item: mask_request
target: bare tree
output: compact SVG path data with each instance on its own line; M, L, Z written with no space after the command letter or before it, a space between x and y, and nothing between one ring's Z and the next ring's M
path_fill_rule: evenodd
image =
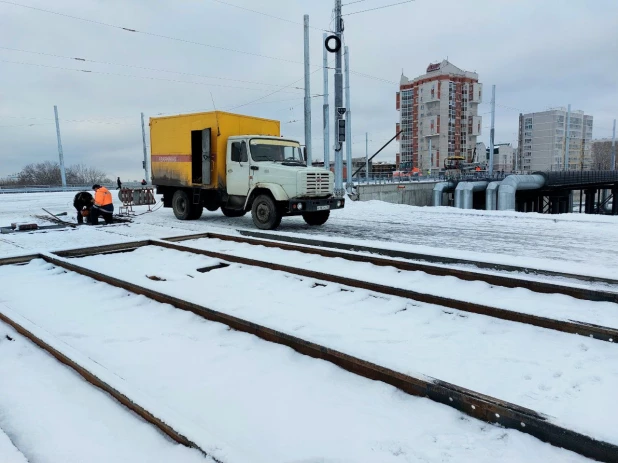
M600 170L611 170L611 141L597 141L592 143L592 154L593 168Z
M31 164L25 166L19 174L19 183L25 185L57 185L61 184L61 177L59 164L55 162L46 161L41 163Z
M25 185L61 185L61 175L59 163L47 161L42 163L30 164L24 167L18 175L18 184ZM90 185L97 183L110 183L111 181L104 172L96 168L87 166L83 164L76 164L65 169L67 184Z

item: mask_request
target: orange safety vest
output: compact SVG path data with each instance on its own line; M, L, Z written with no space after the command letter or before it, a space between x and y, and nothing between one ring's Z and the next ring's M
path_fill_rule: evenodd
M104 187L100 187L102 188L97 189L95 193L95 205L100 207L112 204L113 200L112 201L112 196L108 189Z

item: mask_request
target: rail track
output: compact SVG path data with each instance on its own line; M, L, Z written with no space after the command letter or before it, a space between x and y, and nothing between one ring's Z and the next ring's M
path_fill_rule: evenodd
M486 262L440 256L387 249L383 248L312 239L239 229L238 231L242 236L297 245L298 250L309 246L326 249L333 249L352 252L359 252L415 261L416 269L437 275L451 275L466 280L469 276L474 279L479 279L481 274L474 272L468 272L428 265L422 265L421 262L443 265L463 265L485 270L560 278L591 283L618 285L618 279L606 278L540 269L536 268ZM588 299L585 292L573 292L573 297ZM344 257L336 253L325 253L321 255L329 254L333 256ZM504 286L505 282L499 283L497 279L495 284ZM492 284L489 280L483 280ZM577 297L579 293L583 297Z
M438 276L452 276L467 281L482 281L491 285L509 288L523 288L543 294L562 294L582 300L611 302L618 303L618 292L574 287L520 278L515 279L502 275L496 275L434 266L358 254L349 253L229 235L207 233L167 238L163 240L151 240L153 244L181 251L195 253L210 257L241 264L257 266L336 283L389 295L402 297L464 311L564 332L583 335L610 342L618 342L618 329L600 326L580 321L570 320L560 320L498 308L440 296L399 288L288 266L185 246L176 244L185 241L199 239L214 239L300 252L332 258L340 258L355 262L367 262L379 266L389 266L404 271L419 271ZM71 257L73 253L58 254Z
M10 326L23 336L48 353L61 363L69 367L93 386L109 394L121 404L152 425L179 444L196 449L206 456L209 455L195 443L162 419L156 416L141 405L134 401L124 393L77 361L73 357L60 343L54 341L47 336L43 336L35 333L37 327L27 320L16 314L10 314L0 305L0 320Z
M409 394L429 398L433 401L447 405L476 418L527 433L553 445L561 447L600 461L618 463L618 446L591 437L555 424L544 415L533 410L430 377L407 375L331 348L237 317L77 265L70 258L131 251L144 246L156 246L203 255L225 261L282 271L298 275L441 305L468 311L571 333L585 334L609 341L617 338L617 330L578 323L542 318L448 299L302 269L193 248L176 243L180 241L205 237L203 234L172 238L175 242L167 240L144 240L112 245L37 254L0 260L0 265L23 264L35 258L41 258L56 266L126 290L198 315L206 319L224 324L236 330L252 334L266 341L287 346L302 354L328 361L352 373L389 384ZM198 447L181 435L173 436L174 430L169 428L165 433L184 445ZM145 415L150 422L158 426L167 426L144 410L137 409L136 413ZM243 238L222 235L209 234L208 238L220 239L224 236L229 240L236 241ZM111 394L123 403L129 399L117 392ZM67 359L58 351L58 356L52 352L54 356L64 363ZM250 243L264 245L263 240ZM96 384L102 388L107 386Z

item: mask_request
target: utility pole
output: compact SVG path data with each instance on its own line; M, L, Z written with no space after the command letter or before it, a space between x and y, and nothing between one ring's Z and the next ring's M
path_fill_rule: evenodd
M490 141L490 151L488 171L489 175L493 175L494 159L494 145L495 123L495 90L496 86L492 84L492 89L491 112L491 118Z
M311 108L310 85L310 66L309 43L309 15L304 15L304 93L305 91L304 100L304 115L305 137L305 144L307 156L307 166L312 166L312 148L311 143L312 139L311 128Z
M352 182L352 145L351 124L352 120L351 116L350 93L349 63L349 51L346 45L344 49L345 63L345 90L346 112L346 151L347 179L346 188L351 194L353 185Z
M616 119L614 119L614 132L612 136L612 163L610 167L609 166L610 170L616 170ZM614 201L618 201L618 199L614 198Z
M368 182L369 176L369 171L368 152L368 134L366 131L366 144L365 142L366 148L366 157L365 164L366 178Z
M62 145L60 132L59 121L57 106L54 104L55 121L56 127L58 148L61 177L62 187L66 188L67 184L66 183L66 177Z
M142 111L141 116L142 139L143 145L143 157L144 155L143 164L143 168L145 172L145 176L144 178L147 182L150 181L149 176L148 162L147 151L145 131L144 114Z
M570 139L570 122L571 106L569 103L568 107L567 114L566 126L567 125L566 129L565 152L564 170L567 171L569 170L569 161Z
M428 141L429 145L428 147L429 149L429 154L428 158L430 162L430 171L433 166L433 162L432 147L432 140L430 136Z
M336 52L334 87L335 94L334 98L335 108L335 122L334 126L335 134L335 196L343 197L345 193L343 186L343 160L342 143L339 136L339 124L343 117L343 87L342 64L342 53L341 46L339 46ZM342 44L342 35L341 0L335 0L335 35L339 40L339 44Z
M329 100L328 71L328 59L326 47L324 45L323 50L323 127L324 162L324 168L330 170L330 131ZM323 43L325 43L327 35L325 32L323 35Z

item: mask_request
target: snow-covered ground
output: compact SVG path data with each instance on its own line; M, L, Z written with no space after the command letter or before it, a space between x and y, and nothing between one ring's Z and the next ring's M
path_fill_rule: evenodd
M475 421L443 406L402 394L387 386L359 378L326 364L149 300L56 268L38 260L23 266L0 267L0 300L82 353L202 429L207 429L236 451L255 456L255 461L317 462L370 461L582 461L578 457L518 433ZM357 290L346 292L333 285L312 287L314 282L275 272L235 265L203 274L195 271L215 262L205 257L151 247L130 253L84 258L74 262L343 350L366 359L409 373L427 374L549 414L554 421L598 438L618 443L611 421L618 410L611 399L618 383L616 345ZM618 217L571 215L551 216L501 212L464 211L447 208L418 208L377 202L348 203L344 210L334 211L324 227L308 227L301 218L284 218L278 233L359 243L372 246L609 277L618 275ZM541 295L518 289L492 288L480 282L466 282L340 260L213 240L198 240L184 244L308 268L548 316L618 327L617 305L579 301L560 295ZM249 215L234 220L206 210L200 221L178 222L169 208L137 216L133 223L67 230L0 235L0 257L202 232L234 233L241 228L255 230ZM72 193L0 195L0 227L15 222L39 222L42 206L55 213L67 211L73 221ZM155 275L167 281L153 281L145 277ZM29 432L25 423L19 434Z
M0 427L0 455L4 463L28 463L25 457L14 445L8 436L4 432Z
M54 463L70 463L147 462L212 463L212 459L204 457L200 452L175 443L103 392L86 382L72 370L66 367L4 323L0 322L0 462L5 463L23 463L29 462ZM6 336L12 337L13 341L9 341Z
M451 208L423 208L392 204L377 201L363 202L347 201L345 209L332 212L329 220L323 227L308 227L300 217L285 218L277 232L348 241L397 249L500 263L504 263L599 276L615 276L618 269L618 216L589 216L581 214L547 215L497 211L467 211ZM231 229L245 228L255 230L249 214L240 218L226 218L219 212L205 212L199 221L177 221L170 209L163 208L155 212L139 216L131 226L117 226L94 230L86 228L68 232L52 232L29 235L0 235L0 256L22 254L25 250L42 249L47 250L115 242L138 237L163 237L210 231L220 231L229 233ZM0 195L0 225L4 226L16 221L25 222L34 215L43 214L42 206L55 213L67 211L70 219L75 220L72 204L73 193L49 193L43 194ZM136 211L144 211L145 207L138 207Z
M303 356L289 349L202 319L194 315L60 269L37 259L26 265L0 268L0 279L5 285L4 304L54 336L61 343L78 351L137 391L156 399L155 415L160 414L160 409L170 409L196 426L192 434L206 430L239 453L251 456L253 462L455 462L581 462L585 459L521 433L471 419L454 410L422 398L410 396L382 383L361 378L322 361ZM24 365L23 392L29 392L28 380L36 376L38 370ZM207 263L201 256L187 257L187 268ZM54 382L57 372L42 370L48 381ZM37 281L37 291L28 291L32 281ZM0 397L4 396L4 383L0 381ZM18 406L11 414L22 416ZM234 463L233 459L222 457L226 463ZM49 304L60 299L63 304Z
M72 259L73 263L289 333L402 372L415 375L424 374L533 409L551 416L562 425L618 444L618 434L610 425L618 410L618 404L606 404L606 399L618 385L618 349L610 343L420 303L397 297L389 297L362 290L341 291L341 286L333 284L314 287L315 281L265 269L236 265L202 274L195 269L212 266L220 262L210 258L157 247L144 247L128 253ZM530 293L521 303L540 306L544 299L563 301L572 298ZM484 301L503 298L517 299L518 290L503 289L504 293L487 294ZM303 261L287 257L288 265L302 265ZM444 284L450 287L465 284L452 279ZM586 302L571 300L582 305L581 310L586 310ZM151 280L148 276L166 280Z
M299 267L307 269L414 291L462 300L518 312L565 320L575 320L610 327L618 328L618 303L584 301L560 294L543 294L520 288L497 287L481 281L463 281L455 277L435 276L419 271L402 271L392 267L377 266L367 262L353 262L339 258L330 258L294 251L287 251L276 248L206 238L180 242L183 246L240 256L273 263ZM596 285L605 289L610 288L614 291L618 291L615 286L605 285ZM589 284L580 284L577 286L588 287L594 286ZM551 281L548 276L545 281Z

